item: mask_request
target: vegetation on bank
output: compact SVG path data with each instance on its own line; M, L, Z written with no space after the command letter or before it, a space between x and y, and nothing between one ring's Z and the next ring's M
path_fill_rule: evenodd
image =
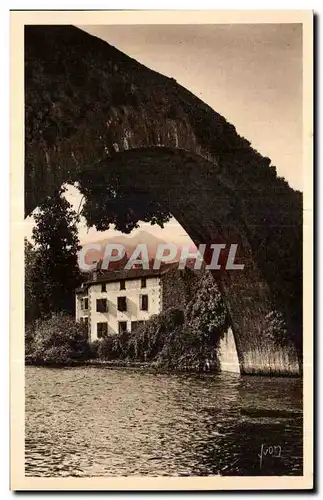
M73 317L62 314L57 314L47 319L37 321L26 329L26 361L33 364L57 366L71 365L87 360L118 361L144 363L150 363L163 369L180 370L195 370L199 371L205 369L216 371L219 365L217 354L220 340L228 327L228 316L219 290L211 275L207 272L202 279L201 284L192 300L188 304L185 310L172 308L152 317L139 329L134 333L125 332L115 335L110 335L101 340L90 343L88 339L88 332L83 324L76 323Z
M88 362L96 362L120 364L150 364L162 369L173 370L217 370L219 366L218 353L220 339L229 326L228 316L218 288L210 273L202 273L200 282L192 294L192 299L187 305L185 310L169 309L147 321L141 329L134 333L127 332L107 337L100 342L89 343L88 334L84 325L75 323L74 314L74 291L82 279L77 263L77 251L78 247L77 228L78 216L64 197L65 188L63 187L45 200L35 215L36 226L33 231L33 245L25 239L25 278L26 362L41 365L62 366ZM283 313L274 310L266 317L267 324L262 334L267 338L270 345L274 344L274 348L259 347L244 356L244 366L263 373L265 365L267 372L281 374L288 366L290 371L297 372L300 365L300 359L296 360Z
M91 347L88 341L88 332L84 325L76 322L72 316L66 315L60 313L44 320L38 320L33 324L28 326L25 331L25 345L26 361L31 364L55 366L56 365L61 366L74 364L83 361L91 356Z
M228 314L217 286L210 273L205 273L191 300L184 309L170 308L152 317L135 332L124 332L114 335L109 335L101 340L89 343L87 327L81 323L76 323L74 317L62 313L54 314L46 319L38 320L27 327L25 333L26 363L44 366L71 366L86 363L100 363L108 365L125 366L130 364L136 366L152 366L159 370L182 371L211 371L215 372L219 370L219 349L220 341L229 326ZM277 347L277 354L281 353L282 345L287 358L289 341L283 317L280 313L273 311L267 317L267 328L264 333ZM275 354L274 359L267 359L269 373L282 373L281 370L291 362L285 358L281 364L279 356ZM244 361L248 364L248 358Z

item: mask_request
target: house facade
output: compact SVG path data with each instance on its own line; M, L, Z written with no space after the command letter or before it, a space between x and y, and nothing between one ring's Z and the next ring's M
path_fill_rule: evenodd
M76 290L76 320L87 324L90 342L103 338L108 335L113 335L125 331L134 332L141 324L152 316L159 313L164 309L170 307L184 307L190 297L190 284L197 279L191 270L178 270L177 263L163 267L159 270L132 269L128 271L111 271L105 274L95 271L92 275L90 280L82 284L80 288Z

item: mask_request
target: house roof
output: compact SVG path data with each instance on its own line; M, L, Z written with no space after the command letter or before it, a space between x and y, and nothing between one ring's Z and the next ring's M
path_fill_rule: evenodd
M126 270L125 269L113 271L107 271L103 274L100 274L100 271L93 271L98 273L96 281L92 279L84 282L82 286L76 289L76 293L81 293L87 290L90 285L101 283L101 284L123 280L129 280L136 279L144 277L148 278L156 276L160 276L165 274L171 270L178 267L178 261L173 263L161 265L160 269L142 269L142 268Z

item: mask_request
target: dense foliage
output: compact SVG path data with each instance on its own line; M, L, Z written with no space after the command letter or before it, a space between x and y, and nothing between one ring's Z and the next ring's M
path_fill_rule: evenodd
M178 324L171 330L169 335L157 362L170 368L188 368L203 369L207 367L210 369L218 369L218 349L220 340L229 327L229 321L227 311L218 287L210 272L205 272L193 297L186 307L184 318L182 325Z
M227 314L220 292L216 283L210 272L205 272L202 280L194 298L188 303L186 310L186 324L192 331L197 339L199 336L201 341L212 342L216 343L223 332L223 329L229 326Z
M157 224L163 228L165 223L169 221L171 216L170 211L161 203L156 199L152 199L151 194L146 189L134 189L133 177L120 170L119 165L116 164L114 169L111 164L108 169L101 170L96 167L80 172L78 182L78 186L85 200L82 210L82 214L85 218L89 227L94 226L101 231L107 230L114 224L115 229L125 233L129 233L135 228L139 227L139 222L149 222L153 225Z
M180 370L185 369L202 370L206 368L218 370L218 360L217 351L220 339L228 327L228 316L221 295L215 282L209 273L204 273L195 295L189 303L184 311L177 308L170 308L152 317L134 333L125 332L112 336L108 336L101 341L96 349L98 359L106 360L127 360L139 362L147 362L155 364L160 368Z
M35 249L31 243L25 238L24 244L25 270L25 320L27 324L33 321L40 316L38 296L36 292L36 277L37 273L36 260L36 253Z
M33 327L28 327L28 349L26 349L27 356L27 360L32 363L44 365L66 365L87 359L89 356L89 348L87 328L83 325L75 322L74 318L70 316L62 314L57 314L45 320L37 320Z
M78 241L77 230L77 216L69 203L64 197L64 188L60 188L53 196L47 198L34 216L35 224L32 235L35 246L33 247L29 242L25 242L25 259L26 321L32 321L40 317L45 317L53 313L63 311L73 315L74 307L74 297L75 289L80 283L81 277L77 262Z

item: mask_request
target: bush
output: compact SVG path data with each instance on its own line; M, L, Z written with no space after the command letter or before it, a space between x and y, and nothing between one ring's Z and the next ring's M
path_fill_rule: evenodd
M185 369L187 364L187 360L193 350L194 352L194 346L197 340L191 335L191 331L182 324L182 325L175 327L165 340L165 343L157 359L157 365L167 369Z
M95 340L95 341L89 343L89 350L88 355L89 359L96 359L99 357L98 353L101 342L99 340Z
M114 356L119 359L126 359L129 355L129 350L130 346L129 344L131 335L128 331L124 331L113 337L113 345L112 343L113 356Z
M228 316L222 297L215 281L210 272L205 272L202 277L201 281L196 293L186 307L184 322L181 328L176 328L168 338L159 358L158 363L170 369L191 369L200 371L205 369L215 371L219 370L218 349L220 340L229 327Z
M35 324L33 323L26 323L25 326L25 355L29 355L32 351L33 347L34 338Z
M203 337L197 336L195 332L185 324L183 326L175 328L173 332L168 337L162 350L157 359L157 365L166 369L171 370L218 371L219 365L218 355L216 346L207 343Z
M129 336L127 354L130 358L139 360L140 361L154 361L163 349L168 338L176 328L183 325L184 321L184 314L182 310L175 308L170 308L157 315L152 316L144 325L139 328L137 332Z
M97 354L99 359L104 360L109 360L116 359L117 357L115 347L115 343L116 341L114 336L108 335L98 342L98 347Z
M64 365L83 360L87 358L90 351L89 347L87 327L80 323L76 323L74 317L62 314L57 314L46 320L38 320L35 324L35 328L31 347L28 358L32 362L36 364L59 365Z
M67 345L61 345L59 346L53 346L46 350L42 354L42 358L41 360L42 364L51 365L67 365L71 363L71 359L70 352Z
M168 309L152 317L134 334L128 335L127 343L124 347L126 355L131 358L140 361L149 361L164 369L177 370L195 370L200 371L205 369L217 371L219 367L217 351L220 339L228 327L228 316L219 290L210 273L205 273L202 278L199 289L187 306L185 311L175 308Z

